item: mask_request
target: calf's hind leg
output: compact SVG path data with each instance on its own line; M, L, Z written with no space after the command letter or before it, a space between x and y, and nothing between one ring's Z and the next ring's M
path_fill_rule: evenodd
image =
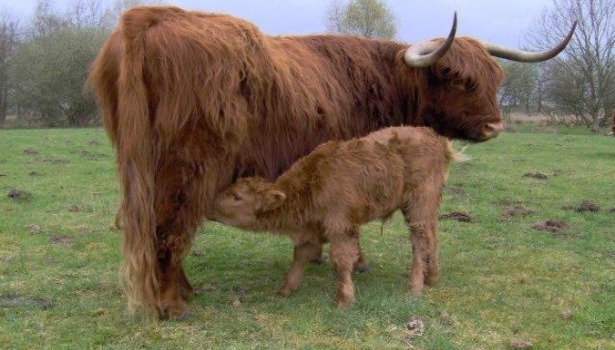
M330 256L334 270L337 284L336 299L337 308L344 308L354 303L355 299L354 290L354 285L352 279L352 272L360 256L359 237L359 233L357 229L351 229L344 233L331 238L330 243Z
M438 245L437 238L437 214L440 198L440 186L427 183L413 191L409 205L402 209L406 222L410 228L413 258L408 284L410 289L416 294L420 294L425 284L431 285L436 283L439 276Z

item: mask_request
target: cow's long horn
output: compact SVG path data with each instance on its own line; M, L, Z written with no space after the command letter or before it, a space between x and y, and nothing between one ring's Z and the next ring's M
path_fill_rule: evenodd
M573 35L577 25L577 21L575 21L571 29L563 41L561 42L555 47L549 50L538 52L532 52L524 51L502 47L491 43L483 43L484 46L489 53L493 56L519 62L540 62L548 60L554 57L566 48Z
M406 50L404 57L406 64L412 67L419 68L424 68L432 65L433 64L446 53L452 44L455 37L457 25L457 15L455 11L453 24L447 39L439 46L437 42L431 41L427 41L416 43Z

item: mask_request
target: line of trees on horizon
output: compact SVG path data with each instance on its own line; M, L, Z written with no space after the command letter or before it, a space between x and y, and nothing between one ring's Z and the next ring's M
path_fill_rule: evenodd
M141 4L142 0L74 0L69 8L63 11L54 10L51 0L39 0L33 16L27 19L20 19L0 9L0 128L15 127L80 127L100 124L93 98L83 89L90 64L115 26L122 12L131 7ZM611 0L553 0L553 6L545 9L528 30L526 49L539 50L551 47L566 34L575 19L579 22L575 35L565 52L554 59L540 64L527 64L501 61L508 75L498 93L504 114L515 113L548 115L553 122L581 125L596 131L609 124L609 117L615 110L615 3ZM332 0L325 21L329 32L356 35L371 38L394 39L397 27L396 19L384 0Z

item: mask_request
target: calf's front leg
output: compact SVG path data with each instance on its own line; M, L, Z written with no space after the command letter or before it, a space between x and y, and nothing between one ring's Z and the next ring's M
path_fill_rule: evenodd
M285 277L283 283L276 293L276 295L286 297L288 296L297 289L301 281L305 269L309 262L319 257L322 252L322 244L316 239L311 239L294 246L294 256L293 263L290 270Z

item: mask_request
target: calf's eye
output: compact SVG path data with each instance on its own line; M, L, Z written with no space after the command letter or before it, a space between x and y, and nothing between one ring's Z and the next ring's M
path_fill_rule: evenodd
M233 199L236 201L241 201L242 199L242 197L236 194L233 194Z

